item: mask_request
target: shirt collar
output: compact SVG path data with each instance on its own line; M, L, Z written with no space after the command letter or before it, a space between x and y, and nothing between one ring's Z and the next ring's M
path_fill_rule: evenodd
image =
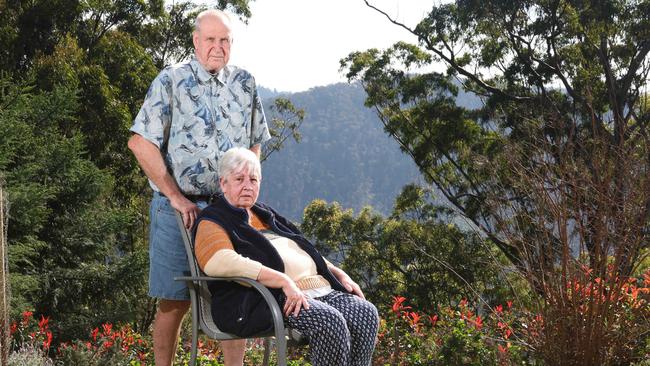
M215 78L221 85L225 85L226 74L225 67L220 70L216 75L209 73L200 63L197 59L195 55L193 55L190 64L192 69L197 76L201 83L209 83L211 79Z

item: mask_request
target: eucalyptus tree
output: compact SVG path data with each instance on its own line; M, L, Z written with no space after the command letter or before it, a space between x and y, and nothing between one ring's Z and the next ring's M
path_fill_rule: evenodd
M386 16L387 21L417 36L418 44L400 42L385 50L372 49L351 54L340 62L350 80L359 80L369 94L365 104L375 108L388 132L413 159L426 179L437 187L452 206L492 241L517 267L543 299L543 307L549 316L545 351L551 363L580 359L593 365L632 358L629 346L645 334L647 323L621 324L622 305L612 300L602 304L601 296L617 297L625 292L624 281L638 271L648 244L650 209L650 159L648 127L650 116L647 100L650 42L650 1L487 1L461 0L436 6L416 27L408 27L366 1L367 6ZM469 110L456 104L455 98L460 88L482 98L482 108ZM587 285L597 279L602 280L589 295L567 288L568 283ZM434 72L436 63L446 66L446 72ZM647 318L647 305L638 319ZM618 328L627 328L628 333L624 338ZM582 304L589 310L581 314Z

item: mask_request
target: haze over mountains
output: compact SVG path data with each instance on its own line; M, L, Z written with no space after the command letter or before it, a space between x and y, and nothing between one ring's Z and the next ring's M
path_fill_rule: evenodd
M304 92L282 95L289 98L295 106L305 110L305 119L300 131L303 140L299 143L287 140L283 149L272 154L263 164L263 181L260 199L295 221L301 222L304 207L317 197L328 202L337 201L345 208L351 208L356 212L364 206L371 205L376 210L385 214L390 212L394 199L404 185L421 180L417 168L410 158L399 150L398 144L383 131L383 126L373 110L364 106L365 92L358 84L339 83L321 87L316 87ZM263 100L268 120L272 118L270 108L273 100L279 93L260 87L260 94Z

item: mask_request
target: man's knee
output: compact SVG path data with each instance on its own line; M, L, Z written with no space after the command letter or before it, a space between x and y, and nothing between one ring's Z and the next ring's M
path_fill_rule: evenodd
M188 300L172 300L160 299L158 303L158 315L177 316L184 316L189 309L191 302Z
M237 339L235 340L227 340L221 341L221 345L224 352L238 352L245 349L246 345L246 339Z

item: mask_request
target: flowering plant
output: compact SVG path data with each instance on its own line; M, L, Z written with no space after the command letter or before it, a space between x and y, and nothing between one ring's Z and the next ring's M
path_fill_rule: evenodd
M590 266L570 267L565 279L546 290L543 324L530 338L538 353L549 363L565 362L569 360L583 361L589 364L629 364L638 360L648 360L648 351L644 344L650 328L650 269L636 277L623 276L614 264L608 264L602 273L597 273Z
M49 317L40 316L42 317L37 321L34 317L32 311L24 311L22 314L22 319L12 322L10 326L10 335L12 340L11 344L12 350L16 350L27 347L41 351L44 356L48 356L53 336L51 331L49 328Z
M105 323L98 327L94 328L90 333L90 339L86 341L78 340L68 343L63 343L58 347L57 354L57 364L64 365L74 364L95 365L106 365L110 364L119 365L134 365L143 366L149 364L153 365L153 359L150 350L149 342L143 338L139 333L134 332L130 325L123 325L118 329L114 329L113 325L109 323Z
M441 307L434 313L427 313L415 310L407 304L407 299L401 296L394 296L392 305L380 325L379 340L375 354L374 365L446 365L453 364L476 365L506 365L523 363L522 350L526 344L515 333L523 333L523 326L527 326L523 321L525 313L515 312L512 301L497 305L488 313L480 315L470 308L467 300L462 300L454 307Z

